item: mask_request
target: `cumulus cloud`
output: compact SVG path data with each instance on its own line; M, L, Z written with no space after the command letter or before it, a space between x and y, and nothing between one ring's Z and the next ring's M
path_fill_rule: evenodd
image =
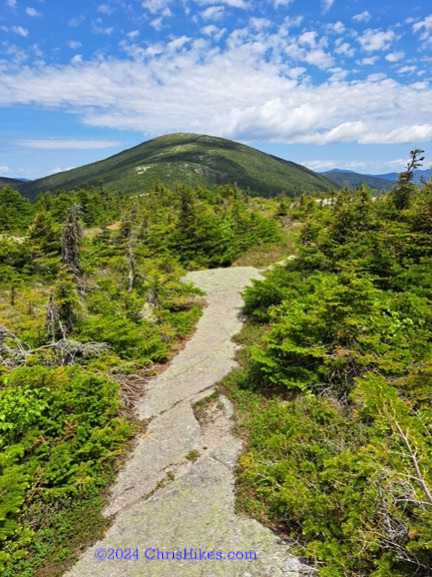
M353 16L352 20L355 22L361 23L365 23L369 22L371 18L371 14L366 10Z
M245 9L248 8L248 2L245 1L247 0L218 0L218 3L226 5L230 7L237 8ZM215 4L215 0L195 0L195 4L202 5Z
M321 0L321 5L323 13L327 13L330 10L334 3L334 0Z
M428 43L432 41L432 14L420 21L413 24L413 31L417 33L421 32L420 36L421 40L422 40Z
M113 7L107 4L100 4L97 9L98 12L105 15L110 15L114 11Z
M21 26L11 26L10 29L12 32L22 37L27 37L29 33L29 30Z
M82 46L82 43L78 41L76 41L70 40L72 41L68 41L66 44L70 49L74 50Z
M41 16L41 13L34 8L32 7L27 7L25 10L25 12L28 16L33 17Z
M383 50L388 48L394 40L395 40L396 36L393 30L367 29L358 39L363 49L368 52L377 51Z
M285 52L291 59L310 64L322 69L327 69L333 66L334 62L334 59L330 53L325 50L325 46L327 45L327 39L325 36L317 40L317 32L313 30L309 30L301 33L297 38L293 37L285 47Z
M402 51L397 51L399 52L394 52L390 53L385 56L385 59L390 62L393 63L400 61L405 55L406 54Z
M335 53L340 55L349 57L353 57L355 53L355 51L348 42L344 42L343 43L338 45L335 49Z
M71 18L68 23L69 26L72 27L77 27L85 20L85 16L81 15L81 16Z
M414 32L418 32L424 29L424 30L428 31L432 30L432 14L431 14L424 19L413 24L413 28L412 26Z
M6 4L10 7L15 8L17 4L17 0L6 0Z
M277 8L281 6L287 6L294 2L296 0L274 0L274 7Z
M132 40L138 38L139 34L140 36L140 32L138 29L131 31L125 35Z
M374 65L378 59L378 57L376 56L372 56L370 57L366 57L362 59L358 60L356 60L356 64L360 65L361 66L367 66Z
M213 6L209 7L202 12L201 15L203 19L208 20L218 20L222 18L224 14L224 6L218 5L217 6Z
M169 10L169 5L171 4L171 0L144 0L140 5L147 10L152 14L156 14L160 12Z
M65 65L23 67L20 72L0 72L0 105L27 104L60 109L79 116L82 122L90 126L137 130L150 135L176 131L201 132L248 141L265 139L290 143L381 142L412 142L418 144L432 137L432 87L426 82L401 83L376 73L362 80L347 80L344 68L329 66L328 81L313 84L307 76L307 64L328 66L333 57L325 51L327 39L313 30L303 30L298 34L287 34L285 26L277 33L266 28L240 29L227 34L223 46L213 46L212 37L219 30L210 23L205 37L196 38L184 36L149 45L123 43L128 59L101 58ZM100 142L66 141L80 148L101 146ZM33 141L37 146L59 148L59 141Z
M4 174L9 172L9 167L2 165L4 166L0 166L0 174Z
M402 74L411 74L415 73L418 69L416 65L407 65L399 68L397 71Z
M70 61L72 63L70 64L76 65L81 64L83 60L83 58L82 54L77 54L73 56Z
M111 25L111 27L105 27L101 18L97 18L92 24L92 29L94 33L98 34L111 35L114 29Z

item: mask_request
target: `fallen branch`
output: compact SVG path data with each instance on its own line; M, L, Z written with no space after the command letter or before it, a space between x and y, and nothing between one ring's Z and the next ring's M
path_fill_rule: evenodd
M50 350L54 352L55 358L46 359L47 364L56 364L65 365L73 363L77 357L86 358L97 356L110 349L108 343L102 342L88 342L84 343L64 338L49 344L31 349L16 336L16 334L4 327L0 327L0 364L12 368L26 364L29 357L42 352ZM3 342L6 338L10 339L14 342L15 347L8 346Z

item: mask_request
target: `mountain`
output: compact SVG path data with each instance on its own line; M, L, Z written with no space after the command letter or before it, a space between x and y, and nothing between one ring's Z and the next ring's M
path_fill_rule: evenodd
M391 190L395 182L387 179L382 175L367 175L354 172L337 169L332 169L332 170L320 173L339 187L347 186L349 188L354 188L363 184L365 184L369 187L380 191Z
M283 193L294 196L304 192L326 191L332 188L332 183L324 177L302 166L259 151L253 148L226 139L196 134L178 133L163 136L153 139L101 161L25 183L20 183L18 189L28 197L33 199L40 191L53 191L61 189L70 189L88 184L97 186L102 180L105 187L111 189L120 189L129 193L141 192L155 185L158 181L167 185L172 185L179 182L194 185L202 185L210 187L227 183L236 183L239 187L250 190L251 194L265 196L273 196Z
M343 170L335 168L329 171L319 173L335 184L340 187L344 186L348 186L348 188L353 188L362 184L365 184L371 188L376 189L379 191L391 190L398 177L398 172L375 175L360 174L349 170ZM423 170L415 170L413 182L420 184L422 179L427 181L432 175L432 169L427 169Z
M0 177L0 187L5 186L9 186L13 188L16 188L21 187L24 181L23 180L5 177Z
M425 181L429 180L432 175L432 169L427 169L423 170L416 170L414 173L414 182L418 184L421 183L421 179L427 180ZM394 172L393 173L389 173L380 175L376 175L382 178L387 179L392 181L396 181L398 177L398 173Z

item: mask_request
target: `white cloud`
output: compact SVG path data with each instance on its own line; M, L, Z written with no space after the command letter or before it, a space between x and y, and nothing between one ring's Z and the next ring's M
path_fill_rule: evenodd
M335 48L334 52L340 55L349 57L353 57L355 53L355 51L346 41Z
M418 22L414 23L412 28L414 32L422 32L419 38L427 43L432 42L432 14L424 19Z
M209 24L201 28L201 32L206 36L212 37L213 38L217 41L221 41L220 40L226 32L226 28L219 28L213 24Z
M137 29L126 34L127 37L132 40L137 38L140 34L140 31Z
M9 171L9 167L5 166L0 166L0 174L8 173Z
M427 31L432 30L432 14L431 14L424 19L418 22L414 23L412 28L414 32L418 32L424 29Z
M407 65L398 69L397 71L402 74L412 74L416 72L417 70L417 66L415 65Z
M111 35L114 29L111 25L111 27L105 27L103 26L103 22L101 18L97 18L92 24L92 29L94 33L99 34L103 34L109 36Z
M386 55L385 58L388 61L392 63L398 62L400 60L405 56L405 53L403 51L399 51L397 52L393 52Z
M376 72L378 73L373 73L368 75L367 77L367 81L370 82L379 82L386 79L387 77L387 75L385 73L381 72Z
M27 7L25 10L25 12L28 16L33 17L41 16L41 13L34 8L32 7Z
M169 10L169 5L171 4L171 0L144 0L141 4L141 6L147 10L152 14L156 14L163 11L168 10Z
M218 20L222 18L224 14L224 10L225 8L226 7L218 5L220 6L213 6L209 7L202 12L201 15L203 19L208 20Z
M76 166L71 166L66 168L56 167L49 171L48 175L52 175L67 171L76 168Z
M326 69L334 65L334 60L332 56L321 49L319 47L318 49L314 49L307 52L303 60L308 63L316 66L321 69Z
M365 130L365 125L363 121L351 121L349 122L345 122L335 127L328 131L325 135L324 141L325 143L340 142L355 141L364 134Z
M356 60L356 63L361 66L367 66L374 65L378 59L378 57L376 56L370 56L372 57L368 57L358 60Z
M336 167L340 169L348 170L352 170L359 171L367 166L365 162L359 161L350 161L338 159L336 160L327 160L329 159L322 160L318 160L306 161L302 162L301 164L315 171L326 171Z
M119 146L121 143L115 140L102 140L93 139L89 140L75 139L51 139L33 139L21 140L16 143L25 148L48 150L71 150L75 149L79 150L86 149L99 149Z
M331 82L338 82L344 80L348 75L348 71L340 67L335 67L337 68L330 68L329 71L332 75L329 80Z
M244 9L248 8L248 3L244 0L218 0L218 4L223 4L231 7ZM202 5L215 4L215 0L195 0L195 4Z
M323 13L327 13L330 10L334 3L334 0L321 0L321 5Z
M74 50L82 46L82 43L78 41L76 41L70 40L72 41L68 41L66 44L68 47Z
M316 44L316 40L317 32L315 31L308 31L303 33L298 37L298 41L300 44L307 45L310 47L314 47Z
M334 59L329 53L324 50L327 43L327 39L325 36L317 40L317 32L309 30L302 33L297 38L293 37L285 47L284 51L291 59L310 64L322 69L330 68L334 63Z
M366 10L353 16L352 20L359 23L365 23L369 22L371 18L371 14Z
M387 133L371 132L362 137L361 143L369 144L377 141L383 144L402 143L413 143L424 142L432 139L432 124L423 124L421 125L415 124L413 125L407 125L391 130Z
M346 29L344 25L341 21L338 21L327 25L326 28L328 31L333 32L337 34L339 34L343 33Z
M175 51L179 50L185 46L192 39L184 35L182 36L174 39L167 44L167 48L171 51Z
M83 15L76 17L74 17L68 21L68 25L71 27L77 27L85 20L85 16L81 16Z
M329 160L314 160L310 161L302 161L301 164L314 171L325 171L335 167L335 166L339 166L335 161Z
M97 9L98 12L102 14L108 15L112 14L114 10L113 7L107 4L100 4Z
M223 47L212 45L211 34L217 34L217 28L208 26L206 38L196 39L184 36L146 46L124 42L123 47L129 54L129 59L98 58L93 61L86 60L76 65L22 67L20 72L0 72L0 105L18 104L60 109L77 116L88 126L136 130L150 135L176 131L201 132L248 141L263 139L290 143L363 142L412 142L418 146L425 139L431 138L432 88L427 82L408 83L402 84L379 73L362 80L348 81L342 68L330 64L331 56L325 52L326 38L322 38L314 31L303 29L298 37L283 26L277 34L267 29L243 28L230 33ZM320 83L311 83L302 62L327 67L331 79ZM97 147L97 141L67 141L69 148ZM33 141L37 147L59 148L61 143L51 140Z
M368 52L377 51L387 49L394 40L395 40L396 36L393 30L387 30L387 31L376 29L367 29L358 39L363 49Z
M17 0L6 0L6 3L8 6L13 8L16 7L17 3Z
M327 159L308 160L301 162L301 164L315 171L323 172L337 167L338 169L355 171L364 174L382 174L387 169L393 172L403 170L406 166L406 159L384 160L363 162L365 161L353 161L339 158L331 160Z
M159 17L154 19L150 22L150 24L156 31L160 31L163 27L163 17Z
M287 6L295 1L296 0L274 0L274 7L277 8L280 6Z
M18 35L22 37L27 37L29 33L29 30L20 26L11 26L10 29L13 32Z
M83 58L82 54L77 54L73 56L70 61L72 65L77 65L82 63L83 59Z

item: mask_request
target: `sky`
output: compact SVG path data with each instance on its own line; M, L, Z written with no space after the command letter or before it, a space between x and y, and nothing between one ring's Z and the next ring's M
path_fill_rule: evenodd
M426 152L425 169L430 167L432 156L432 2L424 0L186 0L0 0L0 176L33 179L102 159L155 137L172 132L193 132L232 139L321 172L334 167L372 174L403 171L411 149L420 148Z

